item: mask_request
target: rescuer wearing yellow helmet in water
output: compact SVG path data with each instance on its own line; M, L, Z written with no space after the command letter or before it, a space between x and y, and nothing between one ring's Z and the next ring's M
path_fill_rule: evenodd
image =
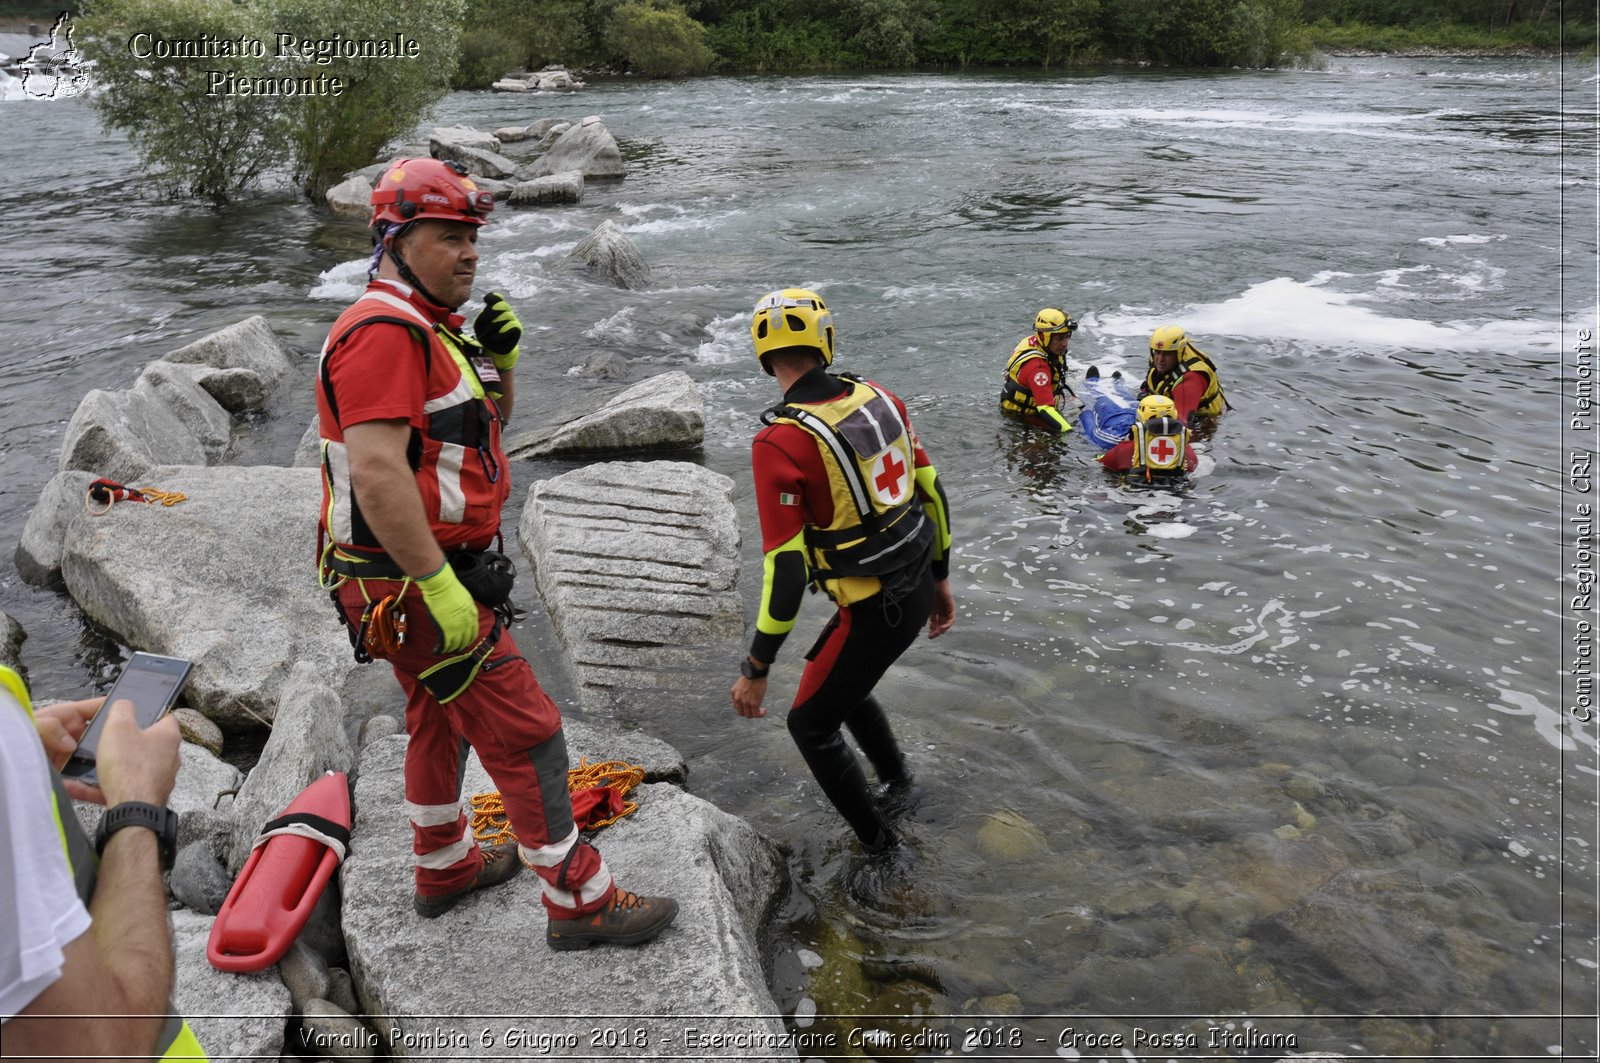
M1140 394L1169 395L1175 405L1177 419L1192 425L1195 416L1216 417L1228 406L1215 363L1192 343L1181 326L1167 325L1156 329L1150 337L1148 370Z
M1074 426L1060 411L1065 396L1078 400L1066 380L1066 355L1071 335L1079 327L1072 317L1058 308L1043 308L1036 314L1034 332L1016 345L1007 364L1000 404L1001 410L1007 415L1061 435L1071 432Z
M1136 420L1127 438L1099 457L1106 470L1128 474L1128 479L1147 483L1176 480L1198 466L1198 458L1189 444L1188 428L1177 416L1173 399L1159 395L1148 395L1140 401Z

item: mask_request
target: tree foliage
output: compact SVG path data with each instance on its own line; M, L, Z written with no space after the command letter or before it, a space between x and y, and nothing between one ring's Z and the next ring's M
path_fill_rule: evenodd
M309 196L318 196L348 171L369 164L387 142L409 131L446 90L457 60L464 0L262 0L247 4L224 0L90 0L78 32L79 48L96 61L94 102L105 125L128 132L144 163L166 190L227 203L270 170L285 169ZM160 55L156 42L259 42L260 47L195 57ZM418 57L342 55L337 42L416 40ZM243 93L231 87L258 80L271 84L322 82L324 89ZM313 45L283 48L280 33ZM338 95L326 89L336 77L343 85ZM219 86L218 74L233 76ZM317 41L335 45L318 51Z
M715 57L706 42L705 26L688 16L684 8L676 4L636 0L616 8L607 25L606 40L614 59L627 70L649 77L669 77L706 73Z
M157 40L190 39L203 35L220 40L258 39L271 32L259 9L213 0L99 0L78 27L75 41L85 57L95 62L94 83L102 89L91 98L105 125L128 133L145 167L164 191L226 203L282 158L289 117L282 108L254 97L208 96L208 68L225 64L243 76L269 75L272 61L247 57L212 62L149 57Z

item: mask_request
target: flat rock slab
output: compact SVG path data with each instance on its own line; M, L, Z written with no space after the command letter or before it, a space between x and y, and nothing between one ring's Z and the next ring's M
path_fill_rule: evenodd
M703 688L706 660L728 661L743 630L743 612L738 590L740 536L730 478L687 462L603 462L533 484L518 527L521 548L533 563L539 591L566 650L584 707L601 711L626 692L684 683Z
M640 809L593 838L621 886L636 892L676 896L681 913L661 938L645 946L557 953L544 943L546 920L534 875L526 870L506 885L471 896L439 919L423 920L412 911L413 860L403 792L404 735L376 739L363 751L356 791L351 855L341 870L344 930L358 997L394 1059L462 1058L645 1059L670 1054L682 1059L685 1027L730 1034L722 1048L703 1044L694 1051L701 1058L750 1056L741 1043L780 1044L783 1027L764 977L758 946L760 927L782 891L782 863L772 846L746 824L670 784L646 784L633 791ZM474 756L468 762L462 798L495 788ZM795 1058L779 1049L770 1058Z

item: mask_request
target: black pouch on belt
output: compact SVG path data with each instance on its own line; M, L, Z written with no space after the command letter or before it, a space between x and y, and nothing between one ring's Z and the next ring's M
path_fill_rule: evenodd
M491 610L497 610L509 601L515 580L515 568L511 558L495 550L471 551L461 550L450 554L449 561L459 580L475 600Z

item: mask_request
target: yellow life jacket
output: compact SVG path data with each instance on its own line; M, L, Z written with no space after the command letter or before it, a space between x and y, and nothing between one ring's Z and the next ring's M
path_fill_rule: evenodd
M1030 335L1019 342L1014 349L1008 362L1000 402L1003 412L1021 415L1037 415L1039 408L1030 390L1019 382L1018 376L1021 366L1028 360L1036 358L1044 360L1051 373L1051 385L1057 409L1061 411L1064 393L1061 362L1039 343L1037 335Z
M1207 379L1207 387L1195 412L1212 417L1220 415L1226 407L1226 402L1217 368L1211 359L1191 343L1179 354L1175 371L1169 375L1158 378L1153 364L1148 367L1143 390L1148 393L1171 396L1177 384L1186 372L1198 371Z
M916 492L914 449L910 433L892 400L864 380L846 373L838 376L851 385L846 393L824 403L776 406L763 415L763 423L788 422L807 430L816 440L826 469L833 508L832 521L824 528L807 523L804 534L810 578L840 606L854 604L903 579L918 578L931 556L934 528Z
M1132 430L1133 450L1131 465L1127 474L1129 478L1148 482L1159 479L1172 479L1186 474L1185 453L1189 435L1186 424L1173 417L1158 416L1134 425Z
M98 857L90 840L72 810L71 799L58 773L51 771L53 804L57 828L76 891L85 908L90 905L97 877ZM209 1058L187 1024L170 1006L156 1046L162 1060L205 1061ZM33 710L26 686L14 670L0 665L0 701L12 700L32 718Z

